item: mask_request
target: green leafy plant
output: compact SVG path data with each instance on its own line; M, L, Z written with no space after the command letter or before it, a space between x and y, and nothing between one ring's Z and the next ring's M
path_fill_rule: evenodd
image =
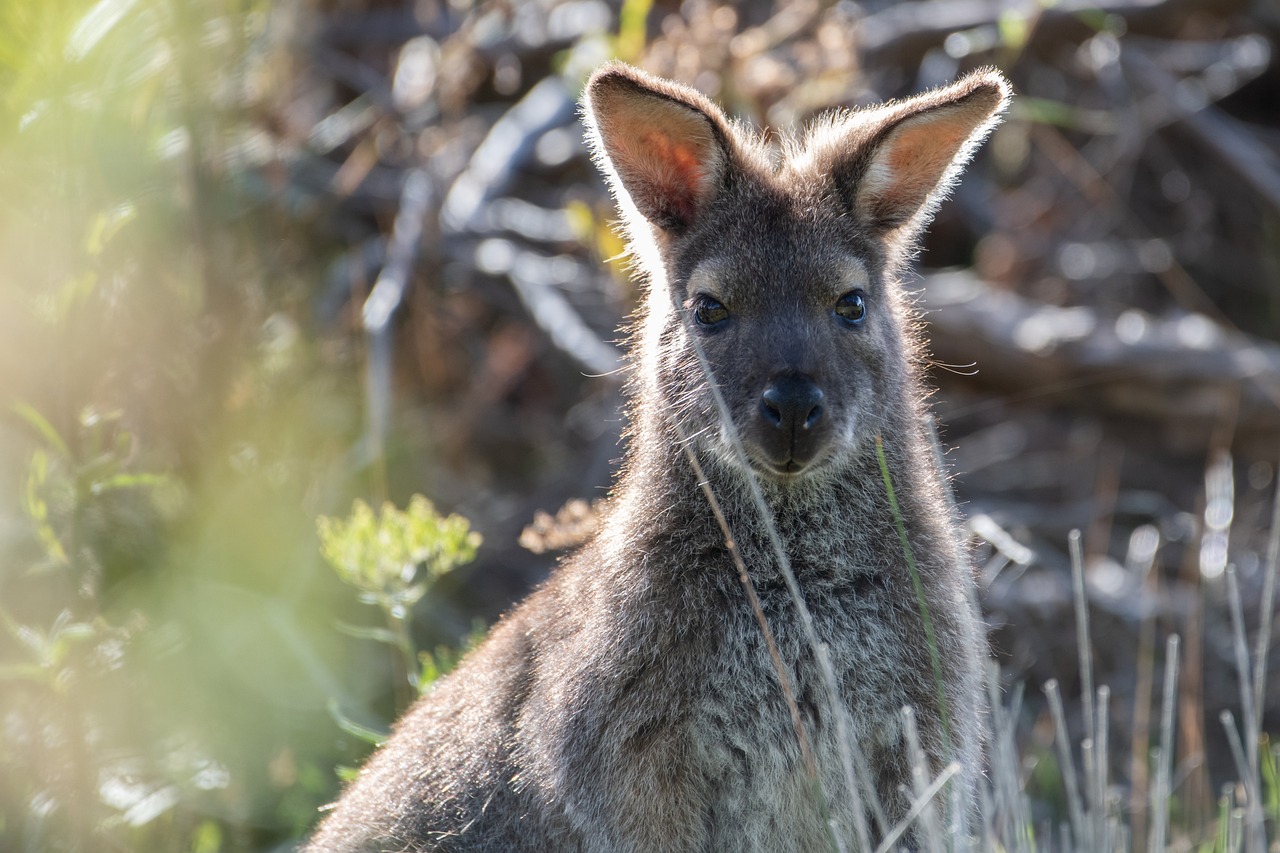
M422 495L415 495L403 512L387 501L378 514L364 501L356 499L351 512L345 519L321 516L317 523L322 553L343 581L358 590L361 601L377 606L383 612L386 628L343 627L350 634L386 643L397 650L404 679L416 692L423 684L422 672L438 670L419 663L419 655L412 639L409 625L412 608L441 576L473 560L482 539L465 518L457 515L441 516Z

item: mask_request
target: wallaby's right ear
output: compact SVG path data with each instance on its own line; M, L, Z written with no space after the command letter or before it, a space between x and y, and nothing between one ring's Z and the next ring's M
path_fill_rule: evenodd
M1011 87L994 68L974 72L955 83L902 102L853 116L861 122L852 124L859 133L872 133L871 139L840 158L832 169L838 184L850 191L854 213L871 226L885 232L901 229L909 235L926 223L940 199L946 195L976 148L996 124L1008 103Z
M587 84L584 102L591 146L597 161L620 202L627 196L645 219L672 235L683 233L694 223L716 193L729 163L729 128L721 111L700 93L678 84L656 78L617 61L599 68Z

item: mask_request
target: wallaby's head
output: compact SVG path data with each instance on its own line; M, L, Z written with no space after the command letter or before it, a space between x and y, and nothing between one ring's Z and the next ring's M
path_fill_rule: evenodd
M731 466L740 464L732 434L739 436L751 467L766 479L791 484L838 468L865 451L869 438L894 426L911 409L917 344L910 307L895 279L896 270L974 149L996 122L1008 99L1008 86L998 73L989 69L905 102L825 116L798 139L785 139L778 150L731 122L718 107L696 91L618 63L598 69L586 87L585 108L594 153L619 202L630 247L649 284L638 348L639 392L646 407L657 407L688 437ZM724 425L698 359L701 347L733 423Z

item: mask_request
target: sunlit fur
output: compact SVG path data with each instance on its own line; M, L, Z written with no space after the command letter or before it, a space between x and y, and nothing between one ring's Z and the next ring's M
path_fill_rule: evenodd
M830 851L829 828L806 772L780 682L720 529L685 455L691 446L716 494L774 635L814 753L829 819L846 846L855 843L853 801L840 763L838 713L871 771L861 798L877 797L891 824L908 814L911 782L900 710L914 708L931 777L954 759L964 765L960 800L970 805L981 758L982 633L972 610L970 569L929 445L919 322L896 277L917 232L1005 105L1007 85L991 70L900 104L827 117L777 151L733 124L705 96L616 63L599 70L586 87L585 111L593 150L615 193L648 297L633 330L630 423L626 460L598 534L493 629L488 639L408 713L320 828L311 850L590 851ZM801 372L822 389L825 408L813 456L796 470L778 474L768 460L788 447L761 424L761 392L779 371ZM830 695L775 559L771 536L780 542L835 671L836 697ZM693 323L690 299L701 291L724 303L731 320L713 331ZM851 328L832 313L839 296L855 287L866 292L867 318ZM901 514L891 512L875 450L880 436ZM930 617L942 684L936 681L913 571ZM694 343L705 355L730 416L722 421ZM915 567L905 557L898 524L905 530Z

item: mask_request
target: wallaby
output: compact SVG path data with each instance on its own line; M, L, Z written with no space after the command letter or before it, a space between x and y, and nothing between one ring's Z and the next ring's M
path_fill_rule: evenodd
M596 535L491 630L489 637L411 709L342 797L311 842L310 851L819 851L876 845L906 819L924 787L957 762L962 767L933 802L935 831L962 838L980 774L985 642L974 608L968 556L933 452L921 374L922 338L910 296L895 279L921 229L1006 105L1009 86L991 69L903 102L830 114L779 147L731 121L703 94L614 62L592 75L583 100L590 144L620 206L627 239L647 289L631 339L630 425L624 464ZM898 842L915 850L929 845L928 829L912 827Z

